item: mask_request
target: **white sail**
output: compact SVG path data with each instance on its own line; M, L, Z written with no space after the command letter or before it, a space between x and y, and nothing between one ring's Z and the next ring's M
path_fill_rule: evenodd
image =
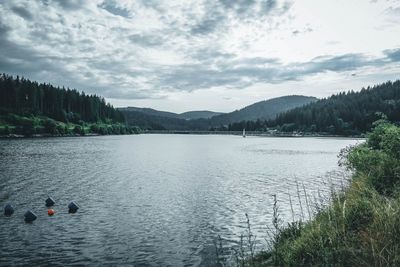
M243 137L246 137L245 129L243 129L243 135L242 133Z

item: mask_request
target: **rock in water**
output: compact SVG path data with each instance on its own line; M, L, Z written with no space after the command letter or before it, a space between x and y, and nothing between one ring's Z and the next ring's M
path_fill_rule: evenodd
M7 204L4 209L4 215L9 216L11 216L14 212L14 208L10 205L12 204Z
M32 211L28 210L24 215L25 219L25 222L31 222L37 219L37 217Z
M79 208L79 207L76 203L72 202L68 205L69 211L69 213L76 213Z
M55 203L55 201L50 197L48 197L45 202L46 202L46 207L50 207L54 205Z

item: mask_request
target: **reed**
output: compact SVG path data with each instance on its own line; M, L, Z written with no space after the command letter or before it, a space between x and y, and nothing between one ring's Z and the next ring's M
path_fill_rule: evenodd
M366 143L358 146L345 149L341 152L339 164L353 171L352 181L346 186L342 183L338 189L331 185L331 195L324 199L318 191L313 203L303 184L304 203L300 195L299 183L296 181L297 197L301 215L300 220L294 221L295 216L291 196L289 198L292 214L292 222L284 224L280 219L277 196L273 195L273 211L272 228L267 228L267 234L270 238L269 247L264 251L255 253L255 239L251 230L250 220L247 215L247 244L240 242L240 260L235 262L236 266L400 266L400 128L381 121L369 135ZM304 220L304 208L308 214L308 221Z

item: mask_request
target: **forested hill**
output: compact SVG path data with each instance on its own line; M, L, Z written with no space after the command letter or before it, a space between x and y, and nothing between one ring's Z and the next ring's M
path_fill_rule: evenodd
M251 105L247 106L242 109L212 117L210 120L210 124L214 126L225 125L230 123L249 120L249 121L264 120L274 118L278 114L297 107L302 106L309 103L317 100L317 98L313 97L297 95L289 95L291 96L286 96L274 98L263 101L258 102Z
M207 119L217 115L224 114L220 112L215 112L206 110L202 111L190 111L182 113L176 113L164 111L157 110L150 108L129 107L125 107L123 108L117 108L121 111L126 114L130 112L139 112L144 114L147 115L155 116L167 118L182 119L186 120L203 119Z
M208 119L215 116L223 114L224 113L211 111L205 110L201 110L203 111L190 111L178 114L178 117L182 119L190 120L199 119Z
M388 120L396 123L400 122L400 80L393 82L388 82L371 87L364 88L357 92L351 91L347 93L343 92L307 105L290 110L279 115L274 119L262 122L257 125L253 123L249 122L238 123L230 125L230 129L234 130L243 128L245 126L250 130L264 130L267 128L274 128L279 131L286 132L298 131L305 132L323 132L331 134L344 135L357 135L370 130L373 122L382 117L387 117Z
M110 105L106 103L104 99L95 95L88 95L73 89L68 89L56 87L49 84L41 83L18 77L14 77L6 74L0 74L0 136L10 136L21 135L25 136L40 135L47 135L58 136L63 135L108 134L124 134L137 133L140 129L125 124L125 119L122 113Z
M166 117L147 113L129 108L120 108L121 111L124 115L128 124L138 126L142 129L151 130L208 130L209 128L208 120L205 119L191 120L182 119L174 117Z
M148 108L139 108L135 107L119 108L125 116L128 123L132 125L136 125L145 129L186 130L195 130L226 129L227 124L248 120L254 121L273 118L278 114L293 108L298 107L317 100L315 97L293 95L289 96L280 97L258 102L238 110L228 113L221 113L209 111L192 111L179 114L170 112L156 110Z
M131 107L125 107L121 108L118 108L118 111L119 110L125 114L131 112L136 113L138 112L146 115L162 117L169 118L178 118L178 116L179 114L171 112L157 110L150 108Z
M22 78L12 76L4 74L0 74L0 109L2 113L6 112L18 114L27 114L42 115L63 122L79 122L80 120L90 122L97 122L95 121L110 119L116 122L123 122L124 118L121 112L113 108L110 104L106 104L105 100L95 95L87 95L74 89L68 89L56 87L49 84L41 83Z

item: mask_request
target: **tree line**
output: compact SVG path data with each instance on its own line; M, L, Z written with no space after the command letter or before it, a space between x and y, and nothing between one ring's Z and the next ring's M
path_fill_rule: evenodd
M400 80L393 82L389 81L385 83L371 87L363 88L358 92L351 91L338 93L327 98L284 112L269 120L245 121L229 124L227 130L240 130L244 128L255 131L264 131L271 128L283 132L314 132L341 135L357 135L371 130L372 123L378 119L384 117L393 122L400 122Z
M0 76L0 110L2 114L10 113L26 115L40 115L49 117L58 121L65 122L79 123L80 121L93 122L105 121L110 120L114 122L124 122L124 117L122 113L105 102L104 98L94 95L89 95L74 89L56 87L50 84L36 82L18 76L14 77L3 73Z

